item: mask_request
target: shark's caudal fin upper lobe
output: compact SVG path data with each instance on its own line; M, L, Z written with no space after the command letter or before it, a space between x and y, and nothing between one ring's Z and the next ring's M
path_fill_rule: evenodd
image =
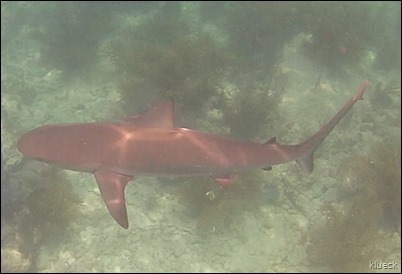
M311 172L313 169L313 154L315 150L328 135L339 122L358 100L363 100L363 95L368 85L369 81L365 80L361 85L358 90L353 96L328 122L323 125L319 131L306 140L300 144L298 149L304 152L302 157L296 160L300 167L304 170Z

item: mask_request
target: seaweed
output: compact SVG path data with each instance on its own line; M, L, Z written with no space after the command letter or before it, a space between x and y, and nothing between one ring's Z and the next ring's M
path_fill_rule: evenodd
M63 71L67 76L76 75L95 63L98 56L98 49L101 39L105 37L111 26L110 21L112 13L109 5L98 3L84 2L76 3L67 2L55 5L49 5L45 8L43 7L39 11L47 16L38 16L38 18L43 18L43 22L37 22L38 26L31 30L30 37L38 42L40 46L40 57L42 62L46 67Z
M121 76L119 88L123 108L126 112L131 111L132 106L158 99L170 97L174 98L178 109L185 114L195 115L201 111L206 102L216 93L216 86L222 78L224 69L228 62L228 56L218 45L212 36L206 32L200 32L195 35L185 34L188 26L180 17L172 21L166 21L165 16L147 22L137 29L128 37L142 37L141 42L136 39L117 42L115 46L115 53L118 57L117 66ZM168 25L168 30L164 31Z
M372 237L376 235L376 231L372 225L372 219L368 218L367 212L358 211L354 212L356 208L361 208L362 204L355 203L354 206L348 209L341 209L329 204L323 205L321 209L324 215L325 219L324 223L313 228L310 232L310 244L307 250L310 262L315 266L325 266L332 272L359 272L367 270L368 263L374 254L371 244Z
M236 81L251 77L251 81L262 81L266 76L270 74L275 67L280 61L282 54L284 44L300 31L301 24L298 16L302 14L299 10L304 4L292 2L273 2L235 2L229 3L225 6L223 15L218 24L223 31L227 34L228 40L227 42L229 50L236 56L233 66L233 80Z
M369 98L370 102L371 105L376 109L389 109L393 106L393 102L392 95L399 95L400 97L400 87L398 88L396 84L390 83L386 83L384 86L382 82L378 82L374 90L373 95L373 96Z
M324 214L325 220L323 224L315 226L309 234L311 241L308 249L310 261L314 264L322 263L332 271L338 272L349 271L367 271L367 262L385 257L390 254L380 254L376 247L377 240L381 240L381 231L395 232L400 231L401 221L401 174L400 165L401 157L400 152L401 144L399 139L390 139L381 144L374 145L369 153L365 155L357 155L350 158L341 168L345 184L340 188L339 193L344 197L348 197L340 204L324 204L321 209Z
M277 117L275 113L280 101L279 93L271 93L260 89L244 88L232 98L233 102L234 103L230 104L231 101L226 101L226 105L223 109L223 121L230 129L230 134L235 137L245 139L249 139L261 135L261 133L266 131L269 126L274 126L273 122Z
M30 165L26 163L20 163L10 174L10 184L18 187L4 189L8 193L7 212L7 219L2 215L2 250L9 250L9 254L14 255L16 259L20 260L20 257L27 258L28 262L24 261L24 266L31 272L35 267L35 260L39 255L41 247L45 244L53 247L61 244L60 237L67 236L68 228L70 223L79 216L79 209L78 204L80 200L73 190L72 184L60 168L44 165ZM7 264L2 265L2 269L15 268L19 262L8 261ZM2 214L3 212L3 200L2 202Z
M305 41L304 46L304 50L305 54L315 61L331 71L332 76L346 68L358 68L367 69L366 65L371 65L372 61L379 63L389 58L390 54L400 56L400 51L397 50L394 43L383 43L384 39L389 40L388 36L392 36L396 28L390 29L390 21L394 20L398 16L388 16L389 13L383 11L391 8L389 3L381 4L349 2L312 2L307 5L310 16L306 19L304 31L311 34L311 38ZM381 48L393 49L387 56ZM381 19L387 14L387 20ZM383 39L378 38L384 36L388 37ZM394 64L399 61L395 61L391 63ZM396 26L396 21L392 24ZM377 54L373 53L374 50Z
M276 202L279 197L279 192L271 186L265 184L261 173L257 172L250 172L238 176L229 187L223 187L212 180L207 178L201 179L193 179L189 180L184 184L179 184L175 189L179 201L186 209L187 214L195 219L197 232L202 236L207 236L211 234L219 234L233 232L232 228L236 221L246 212L252 212L257 210L263 205ZM269 192L275 192L272 196Z
M377 224L383 224L393 231L397 231L401 224L401 168L400 170L401 157L400 150L401 146L401 142L396 138L389 137L384 143L378 143L372 146L370 153L365 155L359 155L351 158L351 160L346 162L345 171L345 176L349 176L347 180L355 184L352 188L357 198L367 198L365 207L369 208L373 204L379 207L379 214L376 220ZM344 191L348 190L347 186Z
M40 231L41 238L42 237L50 238L51 236L55 236L59 237L62 232L66 232L68 226L78 215L79 210L78 207L80 200L73 190L72 184L68 179L66 175L60 168L46 165L39 171L39 179L36 183L34 191L29 196L27 200L27 208L29 209L31 217L29 221L31 226Z
M145 105L151 101L155 101L170 97L174 98L177 109L190 119L198 117L208 101L217 91L217 85L223 78L225 69L228 65L229 59L228 55L210 32L196 28L184 17L180 3L167 3L157 11L157 16L149 17L139 22L135 27L125 30L125 35L116 40L111 46L116 57L116 66L119 73L119 90L122 104L122 108L125 113L132 111L133 106Z

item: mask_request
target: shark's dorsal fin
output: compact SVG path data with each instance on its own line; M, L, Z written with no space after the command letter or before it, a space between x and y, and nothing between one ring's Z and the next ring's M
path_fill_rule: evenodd
M132 178L131 176L122 175L106 170L97 170L94 174L103 199L109 211L112 216L122 227L127 229L129 225L128 222L126 206L124 193L125 187Z
M174 103L172 97L161 101L144 111L136 115L128 117L125 121L132 123L137 127L154 128L158 128L173 129L174 127L173 121L174 109Z

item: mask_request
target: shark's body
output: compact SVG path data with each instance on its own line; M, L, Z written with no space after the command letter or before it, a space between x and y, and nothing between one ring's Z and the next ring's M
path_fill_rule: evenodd
M148 175L198 176L205 175L216 177L221 184L229 183L231 174L254 168L270 169L274 165L296 160L302 168L311 171L313 167L313 152L335 126L362 96L369 81L365 81L354 96L342 107L340 111L317 132L305 141L297 145L281 145L273 138L264 144L234 139L200 132L184 128L175 128L173 124L173 100L167 100L163 101L146 111L123 122L113 123L93 123L45 125L32 130L21 137L18 142L18 148L26 156L71 170L94 173L103 198L109 211L116 221L124 228L128 228L128 222L124 194L125 185L135 176Z

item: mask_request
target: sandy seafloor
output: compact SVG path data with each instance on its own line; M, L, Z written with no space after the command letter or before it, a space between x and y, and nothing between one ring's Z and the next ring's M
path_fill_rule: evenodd
M339 200L337 188L344 181L336 175L338 168L349 155L368 151L372 145L382 140L381 132L389 131L400 135L400 127L391 127L384 122L386 112L394 117L400 115L400 94L393 97L393 109L372 110L369 99L374 86L370 85L364 100L357 103L347 116L348 124L338 126L315 153L315 165L313 174L306 174L293 162L273 167L272 171L263 173L263 179L278 185L280 191L292 192L294 199L290 201L282 197L278 203L262 205L258 210L245 210L223 231L211 231L205 235L197 232L195 220L187 215L183 206L165 183L163 178L136 178L129 183L126 189L126 197L130 226L128 230L122 229L109 215L100 195L93 174L65 171L83 200L80 205L81 215L68 226L69 237L61 237L56 247L44 245L38 250L37 271L42 272L289 272L328 271L326 267L311 264L306 253L307 243L302 240L314 223L324 218L320 210L322 203ZM113 77L114 65L108 58L100 59L97 67L85 77L68 82L62 81L62 72L39 66L38 48L28 43L21 45L25 38L22 34L10 43L20 46L8 48L1 58L2 72L2 106L2 112L7 114L2 121L2 136L3 154L10 166L21 159L15 145L17 137L6 128L12 124L14 132L21 132L46 123L105 121L119 105L119 96L117 84ZM290 73L289 83L278 108L281 116L297 125L285 136L278 136L276 132L268 132L267 140L275 135L281 143L295 143L313 133L347 101L365 79L365 75L357 74L344 81L336 81L327 76L323 78L318 92L313 89L320 70L299 52L297 36L286 47L280 66L282 70ZM400 265L400 227L398 232L380 231L377 246L378 256L384 262L395 261ZM22 89L31 89L36 92L27 99L13 94L13 87L23 85ZM386 80L388 75L372 72L371 77ZM151 209L146 205L150 196L155 197L155 204ZM283 190L282 185L298 187L294 189ZM132 109L134 113L143 109ZM357 138L358 142L349 142Z

